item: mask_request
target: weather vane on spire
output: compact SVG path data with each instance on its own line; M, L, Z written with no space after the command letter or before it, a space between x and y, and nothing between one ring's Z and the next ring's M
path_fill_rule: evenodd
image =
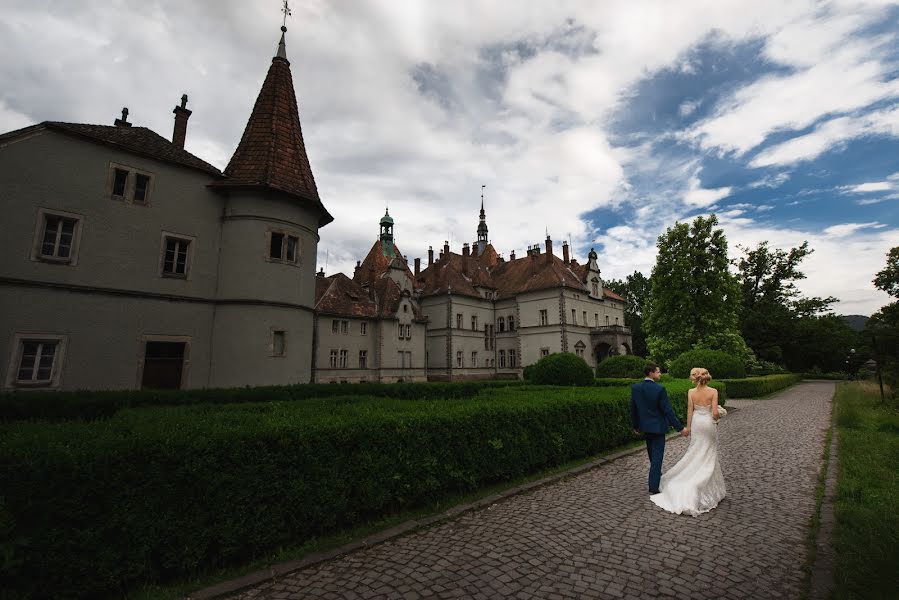
M283 17L282 28L286 28L286 18L292 14L288 4L288 0L283 0L283 6L281 10L284 16Z

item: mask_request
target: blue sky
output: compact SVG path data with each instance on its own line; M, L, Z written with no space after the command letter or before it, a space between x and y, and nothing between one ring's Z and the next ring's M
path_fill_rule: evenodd
M321 231L318 264L349 273L374 240L386 204L396 220L397 243L411 260L448 240L455 251L474 239L482 184L486 185L486 208L491 240L503 255L543 241L547 230L554 240L570 239L579 258L595 246L607 278L653 268L656 237L678 219L716 212L733 248L766 241L785 249L808 240L815 253L805 261L804 293L839 298L838 312L869 314L890 300L870 284L890 248L899 242L899 4L875 1L628 1L531 3L462 1L449 3L385 0L293 2L287 41L306 144L322 199L337 220ZM73 4L17 0L6 3L0 29L0 130L7 131L47 119L108 124L128 105L132 121L169 136L172 110L183 92L191 97L187 149L223 168L236 145L280 35L280 1L118 2L115 7L93 0Z

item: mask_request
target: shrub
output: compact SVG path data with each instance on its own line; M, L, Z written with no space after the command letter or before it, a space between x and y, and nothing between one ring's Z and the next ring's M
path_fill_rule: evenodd
M533 383L547 385L563 385L590 386L594 379L592 370L584 360L572 353L563 352L551 354L542 358L534 365L533 376Z
M634 355L622 355L610 357L599 363L596 370L596 376L599 378L628 378L641 379L644 377L643 368L647 362L645 358Z
M676 378L688 378L691 368L700 367L708 369L713 378L719 379L736 378L744 378L746 374L744 365L740 359L723 351L698 348L686 352L677 357L671 364L669 371Z
M182 405L214 403L219 404L286 401L307 401L314 399L350 395L384 397L415 400L469 398L478 394L481 390L521 384L517 381L472 381L445 383L411 383L309 384L212 389L168 390L77 391L71 392L17 392L0 395L0 422L27 420L59 420L108 418L125 408L147 406Z
M534 373L536 364L532 364L524 367L522 375L523 379L530 382L534 380Z
M300 545L309 539L374 520L399 509L420 506L450 492L470 490L613 448L634 439L630 425L628 388L557 388L522 385L485 390L471 399L417 401L348 396L306 401L152 407L125 410L104 421L0 424L0 477L3 499L0 503L0 547L4 553L0 572L4 593L20 598L87 598L122 597L140 583L160 583L252 560L284 545ZM684 418L688 383L678 381L667 386L675 411Z
M729 397L734 398L755 398L767 395L795 384L803 378L796 374L780 374L758 377L735 379L726 379L722 380L725 385Z

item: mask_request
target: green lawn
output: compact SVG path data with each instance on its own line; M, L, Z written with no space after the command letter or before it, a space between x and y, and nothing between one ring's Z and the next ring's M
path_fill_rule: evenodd
M834 543L838 559L835 598L896 599L899 595L899 450L899 404L895 399L882 403L876 386L864 383L840 383L835 397L838 433L838 476Z

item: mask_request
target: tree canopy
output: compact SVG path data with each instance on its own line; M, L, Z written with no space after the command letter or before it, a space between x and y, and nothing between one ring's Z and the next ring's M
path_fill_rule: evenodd
M738 279L730 272L726 238L722 229L715 229L719 222L714 214L707 217L697 217L691 224L678 222L657 239L658 255L651 276L651 293L644 321L649 352L652 357L666 365L675 357L695 347L701 347L728 352L745 361L751 355L739 331L739 309L741 305L741 292Z

